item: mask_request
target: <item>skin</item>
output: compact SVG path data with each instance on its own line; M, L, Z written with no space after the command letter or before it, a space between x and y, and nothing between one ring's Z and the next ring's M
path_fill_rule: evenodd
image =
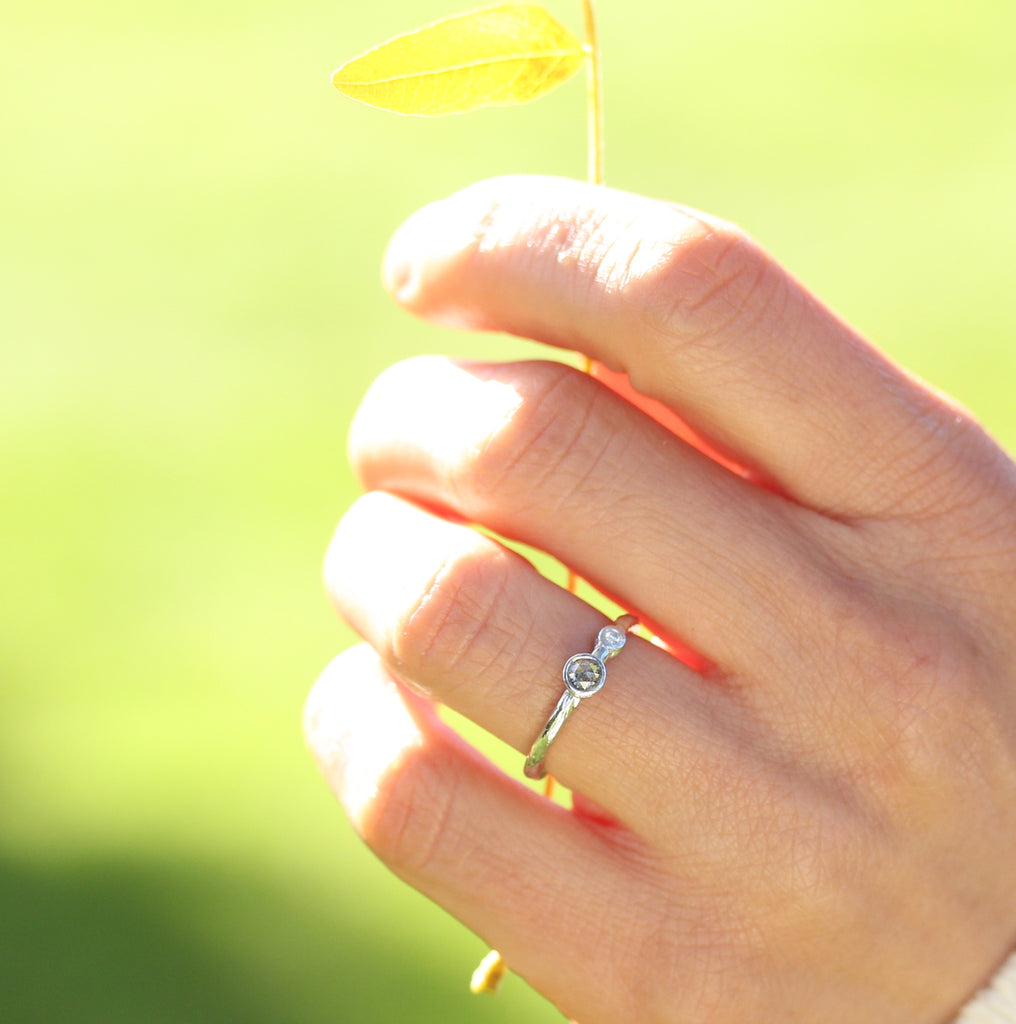
M966 412L906 373L865 342L734 226L677 206L563 180L514 178L482 183L417 213L395 236L385 261L385 283L400 304L435 323L508 332L581 352L629 378L594 379L553 361L499 364L412 360L383 373L367 395L352 427L351 457L368 493L342 518L328 554L325 573L333 603L365 641L329 666L307 701L306 733L322 769L363 838L398 875L458 916L566 1014L586 1024L945 1024L1016 946L1016 467ZM549 751L548 769L578 795L567 810L490 766L436 718L434 704L447 704L514 746L523 758L562 690L558 666L590 645L605 616L545 578L490 533L549 552L637 617L658 644L636 636L610 665L607 686L577 709Z

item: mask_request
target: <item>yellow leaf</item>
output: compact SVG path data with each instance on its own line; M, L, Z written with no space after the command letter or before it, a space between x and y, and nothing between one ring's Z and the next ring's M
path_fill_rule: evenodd
M533 100L566 80L581 67L586 55L581 43L545 10L537 5L504 5L455 16L394 39L345 64L332 74L332 83L345 94L366 103L405 114L434 115L466 112L483 106L520 104Z

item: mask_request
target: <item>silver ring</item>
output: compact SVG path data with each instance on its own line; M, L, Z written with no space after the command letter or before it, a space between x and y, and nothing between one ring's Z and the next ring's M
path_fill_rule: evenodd
M524 766L524 774L531 779L542 779L546 774L544 763L549 747L572 712L582 700L600 690L606 679L606 662L617 655L625 645L628 631L638 623L634 615L623 615L599 631L593 651L574 655L567 660L562 671L562 677L566 688L531 749Z

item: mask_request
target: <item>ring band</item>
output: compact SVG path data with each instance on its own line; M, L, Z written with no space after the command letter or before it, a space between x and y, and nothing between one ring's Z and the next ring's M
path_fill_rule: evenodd
M524 774L531 779L542 779L546 774L544 763L549 747L572 712L583 699L599 691L606 680L606 661L615 656L625 646L628 631L638 623L634 615L622 615L611 624L600 629L592 652L573 655L565 663L562 674L566 688L531 749L524 766Z

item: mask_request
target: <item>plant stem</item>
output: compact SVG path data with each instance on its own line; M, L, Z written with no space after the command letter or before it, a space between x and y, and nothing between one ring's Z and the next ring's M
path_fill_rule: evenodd
M604 158L604 130L602 72L594 0L581 0L584 20L586 64L586 86L588 165L588 180L592 185L605 185ZM575 594L577 587L577 578L569 570L568 581L568 590ZM583 356L582 367L587 374L593 373L593 361L587 356Z
M604 160L604 129L602 75L594 4L594 0L582 0L584 19L587 81L588 159L588 179L591 184L601 186L605 184ZM580 578L569 567L567 585L568 592L576 594ZM553 776L547 775L544 794L549 799L553 797L555 781ZM588 374L593 374L593 360L586 354L583 358L583 371ZM572 1019L568 1024L579 1024Z
M581 0L584 20L586 63L586 101L587 113L588 179L591 184L601 185L605 183L604 160L604 127L601 66L594 0ZM590 357L584 356L582 364L583 372L592 373L593 365ZM577 581L573 574L569 573L568 588L570 592L575 593Z
M587 122L588 126L588 179L591 184L601 185L605 184L604 165L604 137L601 65L594 6L594 0L582 0L585 34ZM492 948L474 972L470 986L472 993L495 993L508 968L500 954ZM577 592L580 578L569 568L567 583L568 591L573 594ZM553 775L546 775L544 794L549 800L553 797L555 782ZM583 359L583 372L592 373L593 361L587 355Z
M594 0L582 0L585 31L585 40L587 80L588 154L588 178L591 184L601 185L605 183L604 166L604 130L601 63L595 15Z

